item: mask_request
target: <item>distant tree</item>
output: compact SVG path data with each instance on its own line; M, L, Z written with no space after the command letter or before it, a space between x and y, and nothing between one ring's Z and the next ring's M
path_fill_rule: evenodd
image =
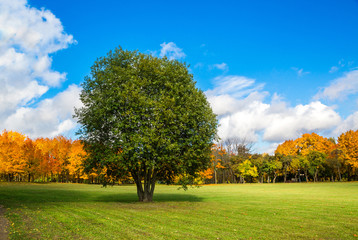
M39 167L43 156L40 149L37 148L35 143L32 139L28 138L24 141L23 148L24 156L26 163L25 172L28 176L28 182L32 182L34 181L36 176L39 175L40 171Z
M307 158L310 163L310 172L313 176L314 182L317 182L318 180L318 174L320 170L324 169L324 165L327 155L324 153L317 151L312 150L307 156Z
M26 166L26 160L24 156L23 146L26 136L16 132L12 131L3 131L0 137L0 173L7 175L8 181L13 181L24 173Z
M348 179L350 179L351 175L358 171L358 130L354 131L350 130L346 132L341 134L338 138L338 148L341 152L339 157L347 164Z
M224 169L225 168L222 164L224 157L227 154L226 151L221 144L213 144L213 145L211 149L211 168L214 174L214 181L216 185L218 182L218 177L217 177L219 168L220 169Z
M300 171L301 169L304 173L306 183L307 181L308 183L308 172L310 167L310 163L306 156L298 155L297 158L299 162Z
M259 175L258 174L256 166L253 165L250 160L245 160L244 162L239 164L237 168L237 171L240 178L240 181L241 183L245 183L245 178L255 178Z
M80 182L81 177L83 177L83 159L85 159L86 153L84 150L82 142L79 140L77 140L72 142L71 148L68 159L69 163L67 166L70 176L71 174L75 180L76 178L76 182Z
M125 175L131 175L136 184L139 201L152 201L156 181L160 181L168 184L174 182L174 177L180 175L193 176L208 168L210 161L210 150L213 140L216 135L217 120L203 92L197 89L192 75L188 72L188 66L175 60L170 60L140 53L136 51L126 51L118 48L97 60L91 68L91 72L82 85L83 89L80 97L83 104L82 108L76 109L75 114L81 126L79 133L85 144L85 149L88 154L86 165L87 170L97 169L115 178Z
M298 154L297 151L297 143L296 145L297 140L293 141L294 140L286 140L286 141L279 145L276 150L275 153L276 157L282 164L282 170L284 177L284 182L288 181L287 180L287 175L291 169L291 164L294 157Z
M265 168L267 164L268 156L268 154L253 154L251 158L251 161L256 168L257 168L258 178L260 183L262 183L264 182L264 178Z

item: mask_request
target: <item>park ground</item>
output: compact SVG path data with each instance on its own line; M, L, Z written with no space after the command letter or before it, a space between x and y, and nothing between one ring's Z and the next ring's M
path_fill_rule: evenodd
M135 186L116 186L104 188L98 185L72 184L54 184L0 183L0 203L6 211L4 215L8 220L9 239L358 239L358 181L347 183L318 183L207 185L197 188L191 188L187 191L178 190L178 186L157 185L152 203L138 203Z

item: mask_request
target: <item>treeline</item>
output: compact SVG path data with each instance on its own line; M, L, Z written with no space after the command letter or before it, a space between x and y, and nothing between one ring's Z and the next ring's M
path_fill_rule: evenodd
M51 138L38 138L33 140L20 133L12 131L3 131L0 137L0 180L5 181L50 182L76 182L93 181L96 176L88 175L84 173L82 164L86 154L83 148L81 141L77 140L73 141L62 136Z
M213 145L211 156L211 166L205 171L200 172L195 182L200 184L209 183L234 183L257 182L264 183L287 182L330 181L347 181L358 180L358 131L350 130L340 135L337 140L331 138L327 139L314 133L305 134L294 140L288 140L278 146L274 155L251 153L252 145L244 140L232 138L226 140L220 144ZM33 140L20 133L12 131L3 131L0 137L0 181L45 182L103 183L104 177L106 182L112 182L116 180L106 178L106 170L99 172L94 169L91 174L84 171L84 165L86 154L81 140L73 140L60 136L53 138L38 138ZM131 183L131 176L121 179L127 183ZM182 181L181 177L177 177L178 182Z
M218 145L213 145L212 158L212 165L206 174L202 173L206 183L242 183L249 182L272 183L278 182L339 181L347 181L358 180L358 131L351 130L341 134L336 141L334 138L325 138L315 133L305 134L294 140L288 140L278 146L273 155L263 154L251 154L251 144L239 139L229 139Z

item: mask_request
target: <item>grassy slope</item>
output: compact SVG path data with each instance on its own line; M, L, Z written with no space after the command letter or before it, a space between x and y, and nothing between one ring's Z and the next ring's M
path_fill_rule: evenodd
M186 192L182 190L178 191L176 186L157 186L153 203L137 203L135 186L119 186L103 188L97 185L63 184L16 184L0 183L0 203L8 208L7 215L11 222L11 239L175 239L329 239L358 239L358 183L263 184L228 185L208 186L192 189Z

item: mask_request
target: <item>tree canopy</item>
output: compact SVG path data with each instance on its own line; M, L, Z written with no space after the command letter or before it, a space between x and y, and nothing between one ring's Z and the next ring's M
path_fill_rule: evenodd
M207 169L210 162L210 150L213 140L216 135L217 123L216 116L213 112L203 92L197 88L186 64L179 61L156 57L136 51L128 51L118 48L95 62L91 69L90 75L86 77L82 85L83 89L80 97L84 107L75 110L75 115L81 125L79 133L84 142L88 156L86 167L89 171L96 169L115 179L130 175L136 183L138 196L140 201L152 201L155 184L158 180L169 185L177 175L196 176L199 171Z

